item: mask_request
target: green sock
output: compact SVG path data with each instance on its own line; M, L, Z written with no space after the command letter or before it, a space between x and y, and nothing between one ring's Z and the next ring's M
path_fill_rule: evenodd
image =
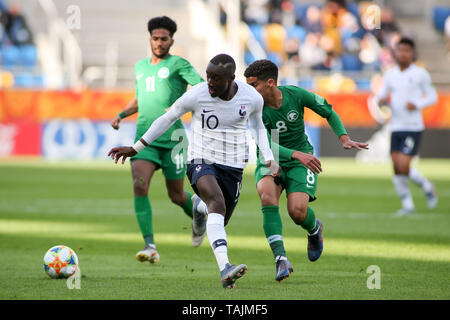
M187 195L187 199L183 205L182 206L183 209L186 215L192 218L193 216L193 205L192 198L191 200L192 195L190 192L186 191L185 192Z
M307 209L307 215L304 221L299 225L309 233L311 234L314 233L317 229L318 225L316 222L316 218L313 210L309 207Z
M282 235L282 223L280 215L278 206L262 206L263 218L263 227L265 234L275 258L278 256L286 256Z
M135 196L134 201L134 205L136 217L143 237L146 244L154 244L153 230L152 219L152 211L151 207L150 202L147 196Z

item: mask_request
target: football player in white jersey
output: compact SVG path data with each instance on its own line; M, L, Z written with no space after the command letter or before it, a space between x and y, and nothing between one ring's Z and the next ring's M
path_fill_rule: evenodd
M117 162L122 158L122 164L127 157L134 156L162 134L178 119L187 112L192 112L191 134L188 153L187 175L194 190L206 204L208 213L207 234L221 273L222 284L224 288L234 288L236 280L243 276L247 270L246 264L234 265L229 263L227 252L227 239L225 228L238 201L242 180L242 173L248 161L248 145L246 134L248 125L270 171L273 176L279 176L281 170L273 156L262 119L263 98L251 85L235 80L236 65L232 57L225 54L220 54L211 59L206 69L207 81L194 86L176 101L166 113L155 121L138 142L132 147L122 147L112 148L108 154Z
M437 102L437 94L432 84L429 73L424 69L419 67L413 63L415 59L415 44L410 38L401 38L395 47L395 57L397 65L385 73L382 88L375 98L379 105L387 105L387 97L390 92L391 122L391 154L394 170L393 184L397 193L401 199L402 207L397 214L402 215L414 213L415 209L408 183L408 178L422 188L427 198L427 204L429 208L434 208L437 204L437 198L433 184L422 175L417 169L410 167L411 160L417 154L424 126L422 115L422 109Z

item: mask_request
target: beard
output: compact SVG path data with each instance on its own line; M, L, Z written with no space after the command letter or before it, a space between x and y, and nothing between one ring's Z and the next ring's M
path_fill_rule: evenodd
M169 51L169 49L165 49L167 50L161 51L163 53L158 54L154 51L156 50L152 50L152 54L156 57L159 58L163 58L168 55Z

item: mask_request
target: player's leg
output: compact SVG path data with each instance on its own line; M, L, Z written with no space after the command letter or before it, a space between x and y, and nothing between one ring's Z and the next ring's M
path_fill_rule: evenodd
M169 197L173 203L181 207L187 216L193 218L192 225L192 245L196 247L200 246L204 238L206 230L207 212L206 204L197 195L193 195L188 191L184 190L184 177L183 179L171 180L166 179L166 185Z
M273 177L269 176L258 177L258 171L256 171L255 178L257 181L257 189L261 202L263 218L263 229L266 237L275 259L276 269L276 276L274 280L281 281L289 276L293 271L293 267L287 259L282 236L282 223L279 211L279 200L282 190L281 183L276 184Z
M146 245L143 250L139 251L136 256L139 261L150 261L151 264L159 261L159 255L156 250L156 246L154 242L154 238L152 220L152 210L149 198L148 197L148 190L152 176L157 168L157 165L149 161L138 159L131 160L131 166L133 182L134 198L134 206L136 218Z
M217 176L217 168L213 165L203 164L191 164L188 168L188 176L195 191L206 204L208 211L208 218L206 230L209 242L214 253L221 275L222 284L224 288L233 288L235 285L235 281L244 275L247 269L246 265L233 265L229 263L227 248L227 237L225 229L225 216L227 213L226 201L223 190L219 184Z
M436 207L438 200L438 198L435 192L433 184L421 174L419 170L415 168L410 166L413 156L418 155L418 150L420 145L422 132L410 132L408 136L405 140L403 152L410 157L405 160L405 168L400 168L400 171L408 172L408 178L414 183L422 189L426 196L427 200L427 204L430 209L432 209Z
M415 211L414 204L410 190L409 185L409 176L410 164L412 157L408 155L398 151L391 152L391 157L393 165L394 174L393 178L393 182L396 192L401 200L402 208L396 214L401 215L412 213Z
M309 261L316 261L321 255L323 248L322 230L323 230L322 222L316 218L314 210L309 206L309 202L315 200L315 192L317 188L317 174L315 174L304 166L297 166L289 169L286 174L286 188L288 213L293 221L307 231L308 237L308 246L307 248Z
M308 257L310 261L316 261L320 257L323 250L323 244L322 233L323 227L320 220L316 219L314 210L308 206L310 196L303 192L293 192L288 195L288 212L293 221L307 231L308 237L308 245L307 249L308 253Z
M179 153L172 157L173 149L160 149L160 154L162 161L162 170L166 180L166 185L169 197L173 203L181 207L187 216L193 218L192 225L192 245L197 247L201 245L205 234L206 228L207 212L206 205L197 195L193 195L188 191L184 190L184 178L186 174L185 155L182 148Z

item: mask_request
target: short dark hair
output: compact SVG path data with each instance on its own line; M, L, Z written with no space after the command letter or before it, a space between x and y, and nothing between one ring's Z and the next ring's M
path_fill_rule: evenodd
M221 64L227 69L234 75L236 68L236 64L233 58L230 56L226 54L220 54L218 55L217 55L210 60L210 63L217 65ZM230 68L229 66L228 68L227 64L231 64Z
M410 39L412 38L405 37L403 37L398 41L397 46L401 44L409 45L414 51L415 48L415 44L414 40Z
M168 30L172 38L177 29L177 24L170 18L166 16L162 16L160 17L155 17L149 20L147 25L149 33L151 34L154 29L157 29L162 28Z
M277 81L278 77L278 68L275 63L271 61L266 59L257 60L250 64L246 69L244 73L244 77L256 77L261 80L265 81L271 78Z

